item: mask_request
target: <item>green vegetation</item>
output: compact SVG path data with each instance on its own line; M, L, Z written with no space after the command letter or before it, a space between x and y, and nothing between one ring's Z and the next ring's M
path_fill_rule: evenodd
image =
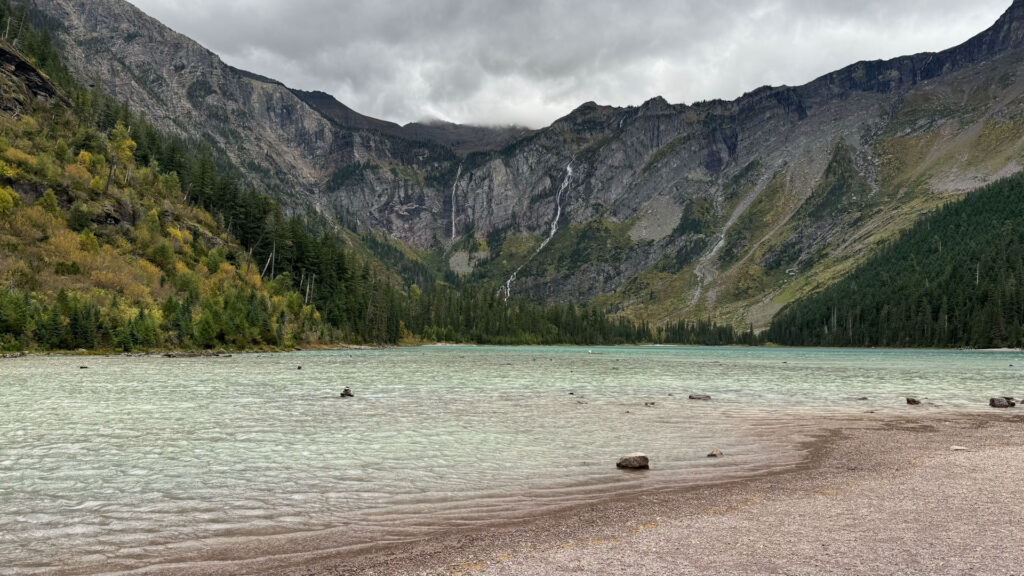
M780 171L736 221L725 235L725 242L720 258L722 263L730 264L739 260L774 226L783 220L786 210L787 174Z
M50 114L40 109L35 116L0 117L0 228L0 280L8 289L0 293L0 346L11 349L137 348L290 345L314 341L325 334L319 315L282 282L265 282L252 262L209 213L184 204L178 175L138 164L133 154L136 145L121 122L90 147L97 153L78 147L89 132L72 114Z
M1018 175L986 187L927 216L851 274L820 293L791 304L776 317L769 331L769 339L775 343L795 345L936 347L987 347L1020 346L1024 334L1024 175Z
M845 216L859 216L858 211L866 204L871 191L867 182L855 166L852 146L840 139L835 148L829 164L822 178L811 194L798 211L797 217L803 220L817 221Z
M526 272L553 275L570 275L585 265L592 263L620 263L627 257L633 245L628 233L629 224L619 223L606 219L592 221L580 226L568 226L561 229L552 239L541 254L527 265Z

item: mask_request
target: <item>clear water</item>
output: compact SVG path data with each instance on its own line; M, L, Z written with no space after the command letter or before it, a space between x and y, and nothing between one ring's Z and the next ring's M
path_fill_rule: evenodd
M211 359L100 357L33 357L0 361L0 574L98 574L162 564L224 558L220 548L261 539L279 544L258 549L288 552L280 536L336 530L331 547L400 540L438 530L530 514L615 493L732 478L794 464L801 458L801 443L822 428L820 414L838 418L907 411L904 395L930 399L939 411L981 410L991 395L1021 395L1024 358L1018 353L934 351L643 347L613 348L506 348L432 347L373 351L310 352ZM614 469L618 455L639 450L651 456L652 471L634 474ZM688 401L691 392L711 393L712 402ZM708 460L706 453L718 447L728 457ZM346 384L356 393L354 399L337 398Z

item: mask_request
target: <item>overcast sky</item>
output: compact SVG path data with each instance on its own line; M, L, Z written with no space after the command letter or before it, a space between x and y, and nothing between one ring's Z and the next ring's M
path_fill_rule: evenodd
M1011 2L1003 0L461 0L129 0L149 14L219 54L227 63L282 81L291 87L328 92L360 113L403 123L432 117L461 123L546 125L586 101L622 106L637 105L658 94L675 104L715 98L732 99L763 85L797 85L858 60L886 58L955 46L991 25Z

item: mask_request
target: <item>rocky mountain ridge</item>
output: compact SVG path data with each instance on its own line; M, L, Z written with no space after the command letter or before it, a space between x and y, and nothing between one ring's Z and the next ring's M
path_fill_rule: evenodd
M247 173L256 187L395 238L422 252L440 253L456 273L509 286L510 292L550 302L596 301L612 312L656 322L710 316L742 325L763 326L783 304L833 281L925 211L975 187L1019 170L1024 161L1024 80L1020 76L1024 38L1024 2L1017 0L992 27L960 46L941 52L854 64L799 87L762 87L734 100L673 106L659 96L637 107L616 108L587 103L547 128L523 135L464 133L458 138L486 143L472 151L423 128L398 125L362 116L323 94L295 92L276 82L236 70L190 40L169 30L121 0L30 0L37 8L65 23L59 31L71 69L81 79L94 79L165 129L210 140Z

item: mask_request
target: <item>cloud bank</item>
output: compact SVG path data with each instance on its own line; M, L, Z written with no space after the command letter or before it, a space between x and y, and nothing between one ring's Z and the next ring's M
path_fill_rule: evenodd
M717 98L732 99L761 85L798 85L854 62L944 49L960 43L991 25L1010 4L1010 0L862 0L858 2L827 2L808 0L651 0L644 2L601 0L387 0L129 0L141 9L220 55L229 64L279 80L295 88L326 91L361 113L402 123L430 118L481 125L519 124L534 127L546 125L586 101L622 106L638 104L658 94L675 103Z

